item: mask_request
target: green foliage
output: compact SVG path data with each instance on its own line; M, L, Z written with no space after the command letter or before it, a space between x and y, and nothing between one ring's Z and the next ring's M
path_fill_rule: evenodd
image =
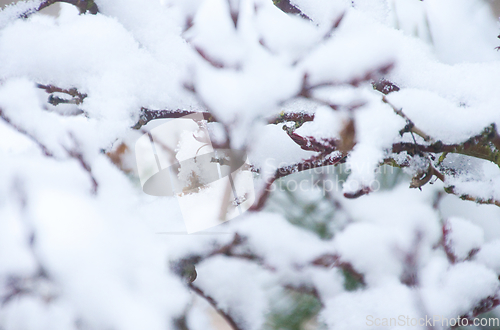
M315 297L313 295L287 290L274 301L272 303L272 310L268 315L264 330L298 330L307 329L306 323L314 321L312 319L318 314L321 309L321 302ZM315 329L319 329L316 325Z
M342 185L346 180L349 172L344 165L340 165L305 171L290 175L275 182L272 188L273 190L266 206L266 210L283 214L286 219L294 225L313 232L323 239L331 239L335 233L343 228L345 224L345 217L339 209L340 205L336 198L341 198ZM391 189L401 182L408 182L409 178L400 168L384 165L379 168L376 176L377 188L382 191Z

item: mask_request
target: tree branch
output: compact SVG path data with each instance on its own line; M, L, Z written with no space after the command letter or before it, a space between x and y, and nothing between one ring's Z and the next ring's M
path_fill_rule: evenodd
M325 254L310 262L314 266L330 268L339 268L348 273L357 281L363 285L365 285L364 275L360 273L355 270L351 263L342 261L340 256L336 254Z
M19 14L19 18L27 18L32 15L54 4L59 2L63 2L71 4L77 7L81 14L86 13L87 11L94 15L98 13L99 11L97 6L93 0L46 0L41 2L37 7L30 8Z
M37 84L36 87L45 90L48 94L52 94L57 92L67 94L73 97L73 100L67 100L57 97L50 95L48 102L55 106L61 103L73 103L77 105L81 104L88 94L81 93L80 94L76 88L67 89L63 89L52 85Z
M460 319L466 319L470 322L467 324L473 324L473 320L482 314L488 312L492 310L496 307L500 305L500 299L497 295L493 295L481 300L474 308L472 311L464 315L460 316ZM455 326L451 328L455 328L458 326ZM462 322L459 323L462 324Z
M3 112L1 108L0 111L0 118L8 125L23 135L27 137L32 141L41 149L45 156L52 157L53 157L53 155L51 151L41 142L33 135L22 128L13 123L12 122Z
M217 302L213 298L206 294L203 290L192 283L189 283L188 286L197 294L208 302L224 319L231 327L234 330L242 330L244 329L240 328L233 318L233 317L218 307L218 306Z
M391 106L395 113L407 121L407 125L405 127L400 133L401 135L406 132L412 132L420 136L426 141L432 141L432 139L429 135L425 134L422 130L415 126L415 124L403 113L401 109L396 108L393 104L389 102L385 96L382 96L382 101L390 106Z
M98 13L98 8L94 1L92 0L44 0L40 5L37 10L38 11L39 11L55 3L59 2L63 2L71 4L75 6L79 9L80 13L82 14L88 11L92 14L94 14L94 15Z
M316 115L312 114L300 112L296 113L286 113L282 112L277 116L268 120L268 124L277 124L287 122L296 122L296 128L300 127L303 123L313 121Z
M174 119L193 114L202 114L205 120L209 122L217 122L216 118L209 112L201 112L177 109L173 110L168 109L162 110L153 110L145 108L141 108L141 111L138 122L131 128L135 129L139 129L151 121L157 119ZM277 116L272 118L267 121L268 124L276 124L286 122L296 122L299 128L304 122L314 121L314 114L311 114L299 112L300 113L282 113Z
M422 152L439 153L456 153L465 155L490 161L500 167L500 137L497 132L495 123L485 128L482 133L470 138L466 141L459 144L443 144L440 140L429 145L425 145L412 143L406 143L402 142L393 144L392 149L392 153L399 153L405 151L412 155Z
M311 19L306 15L298 8L294 5L290 3L290 0L273 0L274 5L284 12L286 13L293 14L297 14L303 18L309 20Z
M292 165L278 168L273 176L267 180L265 186L256 202L249 210L252 211L260 211L264 206L268 198L271 191L271 186L276 180L294 173L297 173L302 171L320 167L339 164L345 162L346 156L342 154L339 154L334 156L326 157L320 154L319 156L314 156L302 162Z
M79 149L79 145L75 138L71 133L70 136L73 140L76 146L72 149L65 148L65 149L69 156L77 160L81 166L88 174L90 178L92 183L92 187L91 191L94 195L97 193L98 189L98 183L95 178L92 172L91 166L88 163L84 158L83 155Z
M171 119L180 118L188 115L197 114L202 114L204 119L210 122L215 122L215 118L208 112L201 112L176 109L178 110L152 110L145 108L141 108L141 112L139 117L139 121L131 128L135 129L139 129L143 126L147 124L151 121L157 119Z
M445 192L449 194L452 194L457 196L461 199L475 202L479 204L488 204L495 205L499 207L500 207L500 200L497 200L493 198L486 199L473 196L469 194L463 194L456 192L455 187L456 186L449 186L444 188Z

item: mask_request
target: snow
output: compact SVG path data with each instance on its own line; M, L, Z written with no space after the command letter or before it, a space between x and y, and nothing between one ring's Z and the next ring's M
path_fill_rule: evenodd
M415 296L408 287L398 284L388 284L384 286L368 290L349 293L345 292L326 302L326 306L321 316L326 322L329 328L342 329L351 329L354 327L360 329L368 328L389 329L394 329L398 327L393 325L392 327L387 325L381 326L382 318L397 318L401 315L412 318L416 318L420 317L419 312L416 306ZM374 327L376 318L379 318L378 325Z
M223 310L227 312L231 311L246 329L260 329L264 321L263 315L265 310L267 309L266 286L271 286L273 277L268 273L249 261L242 260L230 261L227 257L217 256L200 264L197 268L199 279L194 283L198 286L206 290L209 295L219 302L219 307ZM242 293L236 295L233 293L237 291Z
M447 144L460 143L466 140L471 136L480 134L483 129L496 120L496 118L491 116L491 112L486 108L477 107L473 117L469 116L472 110L469 106L463 106L459 103L448 100L431 91L425 91L409 88L389 96L388 99L398 108L403 109L404 114L410 118L418 128L435 139ZM428 109L429 112L421 112L422 108ZM444 121L448 125L441 125Z
M476 254L475 261L483 264L487 267L493 270L498 274L500 273L500 261L498 257L498 252L500 248L500 240L496 240L487 243L482 246L480 251Z
M458 218L451 218L447 220L446 227L450 231L447 237L446 244L451 246L453 252L458 259L462 260L466 259L473 250L479 250L484 241L484 234L481 228L466 220Z
M395 53L394 46L385 36L384 32L384 27L372 22L370 18L358 12L350 12L345 15L342 23L335 32L335 36L319 46L301 63L302 70L309 75L311 85L312 84L349 82L348 81L359 79L367 73L391 64L394 60L393 54ZM356 25L356 29L351 28ZM365 49L370 49L369 53Z
M462 143L494 124L500 128L500 74L498 25L484 0L443 0L291 0L309 19L280 11L270 0L144 0L96 0L100 13L80 15L74 5L62 4L58 18L35 14L21 20L18 16L37 7L41 1L24 1L0 11L0 291L1 329L175 329L174 320L185 317L190 328L205 330L212 319L205 298L191 290L174 265L194 262L198 277L193 283L244 329L263 329L273 311L272 300L289 290L308 289L322 307L317 319L331 329L358 329L367 327L367 316L382 318L441 316L454 317L472 312L484 299L498 295L500 267L500 209L495 205L476 205L473 201L500 201L500 170L497 163L471 155L432 153L415 149L412 134L402 131L410 121L432 138L428 142L415 135L418 145ZM242 203L237 207L227 197L229 178L199 166L190 160L211 154L217 144L248 154L247 164L231 176ZM275 180L270 199L282 192L280 209L248 210L266 192L261 188L275 176L277 169L316 159L315 166L329 157L344 157L345 166ZM178 180L191 190L151 197L142 190L148 179L159 171L147 132L152 134L161 168L182 162ZM133 131L142 109L209 112L218 123L193 122L158 120ZM287 133L340 147L344 127L352 121L354 130L352 150L304 151ZM38 84L76 90L87 95L79 104L48 105L48 95ZM434 178L421 190L407 188L411 177L431 164L445 176L444 183ZM371 83L384 78L400 88L384 97ZM356 290L350 291L345 275L351 268L362 277ZM296 112L315 119L304 122L273 122ZM404 168L381 173L381 164L391 158ZM368 186L373 191L356 199L343 198ZM404 142L409 150L395 155L392 145ZM327 235L307 225L323 222ZM296 191L276 189L295 181ZM447 195L443 188L452 186L457 196ZM72 96L60 92L55 95L71 102ZM157 144L160 140L168 145L169 153ZM324 186L314 186L315 180L323 180ZM499 147L490 143L493 156ZM106 153L116 153L112 163ZM336 262L321 264L322 258ZM231 205L222 213L222 204Z
M489 296L493 296L498 291L498 279L494 272L479 264L472 262L464 262L453 266L448 269L437 282L422 289L422 298L428 310L437 315L450 318L455 318L466 313L482 299Z

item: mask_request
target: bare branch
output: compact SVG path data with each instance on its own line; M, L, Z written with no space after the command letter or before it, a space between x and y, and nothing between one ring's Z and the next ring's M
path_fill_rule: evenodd
M29 138L32 141L41 149L45 156L52 157L53 157L53 155L51 151L41 142L33 135L22 128L15 124L3 113L2 109L0 109L0 118L11 127L15 129L15 130Z
M488 298L483 299L476 305L472 311L464 315L460 316L460 319L466 319L470 322L467 324L473 324L473 320L479 316L479 315L483 314L492 310L496 307L500 305L500 299L497 294L496 295L487 297ZM462 324L462 322L457 322L457 324ZM451 328L455 328L458 326L455 326Z
M83 103L83 101L87 96L87 94L81 93L80 94L76 88L67 89L63 89L52 85L37 84L36 87L45 90L48 94L52 94L57 92L67 94L74 98L71 100L67 100L56 97L52 95L49 98L49 103L55 106L61 103L68 103L79 104Z
M205 293L202 289L192 283L189 283L188 286L197 294L208 302L224 319L231 327L234 330L242 330L244 329L240 328L234 319L231 315L220 308L219 308L217 303L214 298L213 298Z
M208 112L200 112L185 110L151 110L146 108L142 108L141 113L139 117L139 121L131 128L135 129L139 129L151 121L157 119L171 119L180 118L188 115L197 114L202 114L205 120L209 122L216 122L215 118Z
M389 102L385 96L382 96L382 101L390 106L391 106L395 113L407 121L407 125L405 127L400 133L401 135L405 132L412 132L420 136L426 141L432 141L432 139L429 135L425 134L422 130L415 126L415 124L403 113L401 109L396 108L393 104Z
M325 254L310 262L314 266L330 268L339 268L350 274L351 276L363 285L365 285L364 275L356 271L352 265L348 262L342 261L340 256L336 254Z
M86 13L87 11L94 15L98 13L99 11L97 6L93 0L45 0L40 3L37 7L31 8L19 14L19 18L27 18L33 14L38 12L54 4L59 2L63 2L71 4L77 7L81 14Z
M275 5L281 10L286 13L293 14L297 14L303 18L309 20L311 19L306 15L298 8L290 3L290 0L273 0L274 5Z
M70 136L74 142L76 146L72 149L65 148L69 156L75 159L79 162L81 166L88 174L91 180L92 184L92 188L91 192L95 195L97 193L98 189L98 183L95 178L92 172L92 170L90 166L86 160L84 159L83 155L79 149L79 144L76 139L71 133Z
M496 129L496 125L492 124L484 129L481 134L471 137L467 141L457 144L451 144L447 145L442 143L441 141L437 141L429 145L416 144L412 143L395 143L392 147L392 152L399 153L406 150L411 155L423 152L438 153L456 153L465 155L490 161L500 167L500 137Z
M253 211L260 211L264 206L269 196L271 189L272 184L278 179L287 176L291 174L300 172L302 171L320 167L339 164L345 162L346 156L342 154L337 154L339 155L327 156L323 155L315 156L296 164L279 168L272 177L267 180L265 186L257 200L252 207L248 210Z
M459 193L455 190L455 186L449 186L444 188L445 192L458 196L460 199L465 200L476 202L478 204L488 204L495 205L499 207L500 207L500 200L497 200L493 198L486 199L474 196L469 194L465 194Z
M297 128L299 127L305 122L313 121L315 116L314 114L305 113L301 112L297 113L284 113L284 112L273 118L268 121L268 124L277 124L285 122L296 122L298 126L295 127Z

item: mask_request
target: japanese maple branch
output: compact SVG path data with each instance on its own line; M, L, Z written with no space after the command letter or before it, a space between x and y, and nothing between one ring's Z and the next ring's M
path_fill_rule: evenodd
M99 11L97 6L93 0L46 0L42 1L38 0L39 1L21 1L10 5L4 8L1 12L8 11L7 15L10 14L14 14L9 17L26 18L54 4L59 2L63 2L71 4L77 7L82 15L88 11L92 14L97 14Z
M41 149L45 156L52 157L53 157L53 155L51 151L41 142L33 135L17 125L13 123L12 122L9 117L7 117L3 112L1 108L0 111L0 118L8 125L23 135L27 137L32 141Z
M141 111L138 122L131 128L135 129L139 129L148 123L153 120L160 119L174 119L183 117L189 115L198 114L202 114L204 119L210 122L214 122L215 118L208 112L200 112L185 110L179 110L181 109L173 110L152 110L145 108L141 108Z
M209 112L205 111L201 112L177 109L173 110L153 110L142 107L138 122L131 128L135 129L139 129L153 120L158 119L174 119L193 114L202 114L204 119L210 122L217 122L216 118ZM282 113L268 120L268 124L276 124L286 122L294 122L302 124L302 123L314 120L314 114L311 114L299 112L300 113Z
M336 165L344 162L346 158L343 154L332 156L326 156L324 155L314 156L302 162L292 165L278 168L273 176L267 179L264 189L261 192L256 202L249 210L252 211L260 211L264 206L268 198L271 191L271 186L276 180L294 173L297 173L302 171L320 167L332 165Z
M311 265L319 267L334 268L339 268L348 273L357 281L363 285L365 285L364 275L360 273L355 270L352 264L348 262L342 261L340 256L336 254L324 254L317 258L312 261Z
M87 96L87 94L81 93L75 88L68 89L64 89L51 85L36 84L36 87L45 90L48 94L52 94L57 92L66 94L72 96L73 100L67 100L51 95L50 96L48 102L55 106L61 103L68 103L81 104Z
M71 4L75 6L79 9L80 13L84 13L88 11L92 14L94 14L94 15L98 13L98 8L94 1L92 0L46 0L41 2L41 3L36 10L36 12L37 12L49 6L58 2L63 2ZM32 14L32 12L31 12L24 14L23 17L26 17Z
M495 205L499 207L500 207L500 200L497 200L493 198L486 199L475 196L468 194L460 193L456 191L454 186L444 187L445 192L458 196L461 199L475 202L479 204L486 204Z
M74 139L73 135L70 135L75 142L75 148L71 149L65 148L69 156L77 160L85 171L87 172L92 182L92 193L95 194L98 188L98 184L95 178L92 173L91 167L85 160L82 153L78 149L78 145ZM24 129L13 123L4 113L0 108L0 118L8 125L14 129L21 134L27 137L37 145L41 149L45 156L50 157L54 157L53 153L41 142L33 135Z
M298 8L294 5L290 3L290 0L273 0L274 5L284 12L286 13L293 14L297 14L303 18L309 20L311 19L306 15Z
M484 129L482 133L470 138L466 141L458 144L444 144L440 141L427 145L412 143L406 143L402 142L393 144L392 149L392 153L400 153L404 151L408 152L410 154L419 154L420 152L439 153L456 153L465 155L490 161L500 167L500 137L497 132L495 124L492 124Z
M402 109L399 109L389 102L385 96L382 96L382 101L390 106L391 106L395 113L407 121L407 124L404 129L400 132L401 134L405 132L412 132L420 136L426 141L432 141L432 138L417 127L415 125L403 112Z
M473 320L479 316L480 315L488 312L492 310L496 307L500 305L500 298L497 293L497 294L493 295L481 300L474 308L471 312L468 313L461 316L460 315L460 319L466 319L470 322L467 324L473 324ZM462 322L457 322L457 324L462 324ZM455 328L458 326L454 326L451 328Z
M192 283L189 283L188 286L197 294L208 302L224 319L231 327L232 329L237 330L242 330L231 316L220 308L219 308L217 303L214 298L213 298L205 293L202 289Z
M86 160L84 158L82 153L76 148L72 149L66 149L67 152L69 156L77 160L82 168L87 172L92 183L92 187L91 191L94 195L97 193L99 185L92 172L92 170L90 166Z

